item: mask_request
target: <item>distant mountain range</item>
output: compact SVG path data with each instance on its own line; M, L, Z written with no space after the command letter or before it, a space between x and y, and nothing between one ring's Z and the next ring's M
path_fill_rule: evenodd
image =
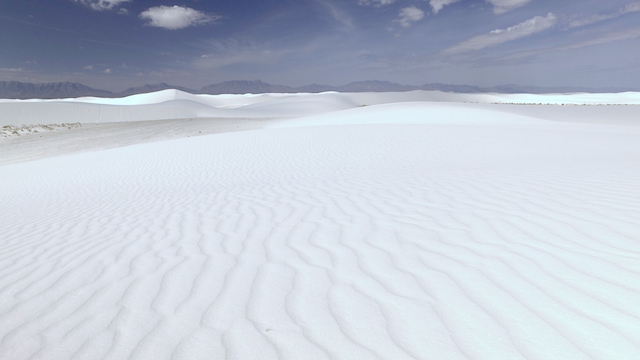
M0 81L0 98L11 99L19 99L40 98L44 99L69 98L85 96L108 97L120 97L169 89L175 89L194 94L290 93L308 92L313 93L328 91L351 92L397 92L417 90L435 90L462 93L482 93L486 92L505 93L567 93L574 92L605 93L629 91L638 91L638 89L622 88L592 88L570 87L544 87L509 85L504 85L492 87L482 87L466 85L455 85L435 83L416 86L403 85L386 81L377 81L373 80L356 82L341 86L337 86L313 84L297 87L270 84L257 80L250 81L242 80L234 80L208 85L198 90L163 83L146 85L130 88L120 92L114 92L92 88L82 84L68 82L37 84L12 81L8 82Z
M68 82L36 84L11 81L12 82L0 82L0 98L11 99L42 98L79 97L84 96L111 97L115 95L110 91L95 89L82 84Z

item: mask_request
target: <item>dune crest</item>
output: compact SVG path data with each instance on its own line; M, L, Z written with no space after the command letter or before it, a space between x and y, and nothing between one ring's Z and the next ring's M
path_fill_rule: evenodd
M0 126L9 125L31 125L40 124L121 122L197 118L290 118L314 115L364 106L409 102L450 103L478 103L486 106L499 104L562 105L640 105L640 93L631 92L618 94L461 94L436 91L416 91L389 93L345 93L329 92L314 94L305 93L293 94L198 95L194 95L177 90L164 90L152 93L132 95L122 98L99 98L91 97L68 99L46 100L35 99L25 100L12 100L0 99Z

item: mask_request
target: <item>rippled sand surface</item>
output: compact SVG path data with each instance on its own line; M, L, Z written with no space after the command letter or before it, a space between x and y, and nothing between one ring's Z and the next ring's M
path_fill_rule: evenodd
M326 359L637 359L640 347L640 127L551 121L522 109L516 113L471 105L411 103L363 107L289 120L244 121L245 131L223 132L237 125L197 137L184 132L170 140L160 131L151 143L110 143L101 150L85 143L84 151L68 151L52 157L24 159L0 166L0 359ZM62 136L82 137L82 128L48 134ZM120 129L102 140L117 139Z

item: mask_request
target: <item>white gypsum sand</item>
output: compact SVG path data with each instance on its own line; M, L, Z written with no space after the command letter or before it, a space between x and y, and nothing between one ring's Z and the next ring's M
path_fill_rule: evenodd
M9 164L49 157L91 151L101 150L129 145L217 133L263 128L269 119L214 118L195 118L193 119L156 120L109 123L95 123L85 124L81 127L53 133L47 132L39 132L21 136L10 136L0 140L0 165Z
M227 95L194 95L175 90L166 90L153 93L134 95L123 98L91 98L40 100L0 100L0 165L86 151L100 150L127 145L208 134L262 128L271 120L323 114L366 106L415 102L430 106L426 111L437 114L429 118L448 123L469 119L469 112L490 112L510 123L512 114L553 121L636 125L640 124L637 108L640 103L640 93L604 94L462 94L427 91L380 93L263 94ZM74 127L82 122L81 128L51 136L47 131L65 129L59 124L74 120ZM339 119L352 113L339 112L340 116L320 117L321 123L340 123ZM356 118L369 117L367 112L358 111ZM389 121L384 116L375 121ZM555 104L555 106L540 106L540 104ZM413 117L402 120L412 122ZM38 135L20 137L21 134Z
M439 92L421 100L425 93L282 95L251 105L233 105L252 96L219 98L215 108L228 119L233 111L253 121L252 130L168 140L157 125L154 143L137 144L131 133L121 142L124 126L102 132L108 150L80 152L97 148L82 141L82 128L45 134L77 148L72 154L0 166L0 235L0 359L496 359L636 359L640 353L640 129L635 125L635 105L593 106L461 104ZM599 94L602 103L626 104L616 94ZM197 127L188 127L180 136L180 123L172 128L177 137L190 136ZM520 103L525 95L501 95L505 102ZM569 103L572 95L555 95L554 101ZM583 108L598 108L598 115L581 113Z

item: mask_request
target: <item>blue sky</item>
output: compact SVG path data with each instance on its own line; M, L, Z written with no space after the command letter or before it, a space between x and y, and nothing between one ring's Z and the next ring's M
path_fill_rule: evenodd
M111 90L121 90L127 87L162 82L195 88L227 80L261 80L272 83L296 86L314 83L340 85L359 80L384 80L414 85L436 82L487 86L511 83L538 86L640 87L640 1L617 0L234 0L1 0L0 5L0 79L33 82L73 81Z

